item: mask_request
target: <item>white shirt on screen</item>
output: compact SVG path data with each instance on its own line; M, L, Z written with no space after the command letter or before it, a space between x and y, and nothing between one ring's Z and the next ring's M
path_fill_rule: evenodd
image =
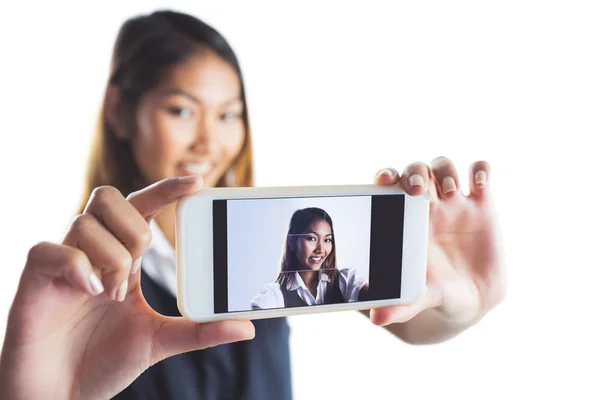
M295 291L304 302L308 305L315 305L324 304L325 293L329 277L321 271L319 271L320 279L317 289L317 294L316 299L308 289L304 283L298 272L295 272L293 278L289 280L286 287L288 291ZM356 274L356 269L341 269L339 272L339 284L341 292L345 302L354 302L358 300L359 292L366 282L365 279ZM275 282L266 284L262 291L252 300L251 307L257 307L261 309L278 308L285 307L283 295L279 283Z

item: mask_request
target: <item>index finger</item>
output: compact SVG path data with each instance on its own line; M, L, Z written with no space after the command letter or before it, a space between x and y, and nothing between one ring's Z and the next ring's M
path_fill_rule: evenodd
M130 194L127 199L138 211L145 219L149 222L166 206L178 200L182 197L186 195L192 194L200 190L203 182L201 176L187 176L183 177L168 178L153 184L145 188Z

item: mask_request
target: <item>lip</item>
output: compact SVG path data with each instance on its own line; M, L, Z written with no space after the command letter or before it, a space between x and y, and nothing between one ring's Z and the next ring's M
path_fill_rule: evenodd
M324 260L324 256L310 256L309 259L311 262L316 263L320 263ZM318 260L315 260L315 258L318 258Z
M188 162L183 162L179 164L178 168L182 171L184 175L198 175L204 177L208 175L215 167L214 163L210 161L192 161Z

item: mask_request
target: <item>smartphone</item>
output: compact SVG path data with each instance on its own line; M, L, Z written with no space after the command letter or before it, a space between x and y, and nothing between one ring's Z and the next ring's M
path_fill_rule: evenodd
M177 204L176 235L178 306L182 315L190 321L200 322L230 319L259 319L312 313L366 309L413 302L425 291L430 199L427 195L410 197L399 186L352 185L348 186L221 188L208 189L181 199Z

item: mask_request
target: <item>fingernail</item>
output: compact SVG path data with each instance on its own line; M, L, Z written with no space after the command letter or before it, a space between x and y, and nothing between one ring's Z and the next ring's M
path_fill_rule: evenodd
M132 275L136 273L139 269L141 267L142 257L139 257L138 259L134 261L132 266L131 273Z
M485 171L481 170L477 172L475 176L475 183L478 184L485 184L487 179L487 175Z
M384 175L388 175L391 179L393 176L393 172L391 170L387 169L383 169L378 173L376 177L378 178Z
M198 175L192 175L190 176L182 177L178 177L177 179L179 183L186 184L192 184L198 182L202 180L202 177Z
M93 271L90 275L89 280L90 285L93 293L95 294L93 295L98 295L104 291L104 288L100 280L94 272Z
M447 176L443 179L442 183L442 187L445 194L456 190L457 189L456 184L454 180L451 176Z
M117 291L116 296L117 301L121 302L125 299L128 287L128 280L126 279L119 287Z
M424 180L419 174L415 174L410 176L408 182L411 187L418 186L424 187L425 185Z

